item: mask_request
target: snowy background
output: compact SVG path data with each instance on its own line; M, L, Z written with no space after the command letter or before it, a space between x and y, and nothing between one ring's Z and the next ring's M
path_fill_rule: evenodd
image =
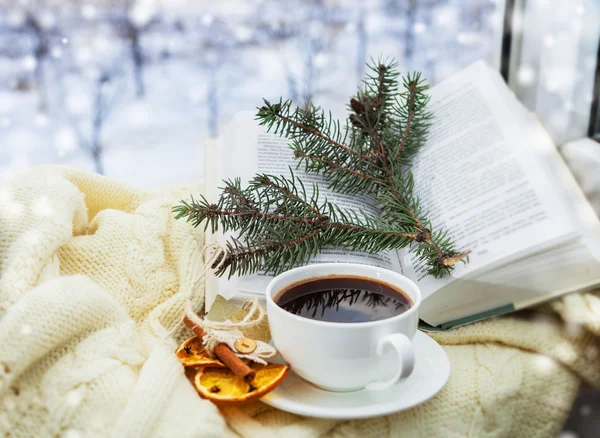
M202 178L202 140L216 136L235 112L255 109L263 99L292 98L296 103L311 101L340 113L364 72L366 60L382 55L396 58L402 71L419 70L433 84L481 57L498 67L504 0L379 0L375 1L279 0L200 1L184 0L80 3L18 0L0 8L0 182L19 170L41 163L54 162L94 170L138 186L155 186Z
M200 180L203 175L203 139L217 136L234 113L258 107L263 99L291 98L297 103L312 101L340 115L365 70L365 62L381 55L396 58L402 72L419 70L434 84L481 57L498 69L499 64L505 0L161 0L79 0L0 0L0 184L14 173L41 163L58 163L96 171L140 187ZM598 17L596 0L525 1L528 8L522 17L533 42L522 45L521 60L511 85L521 99L546 122L556 140L570 139L566 127L587 123L593 75L585 73L589 83L583 88L574 78L587 68L592 72L596 62ZM561 438L599 436L600 392L583 389ZM565 70L565 54L583 60L572 63L571 70ZM544 73L549 79L537 86L535 78ZM573 108L582 113L581 117L565 117ZM545 111L558 111L557 124Z

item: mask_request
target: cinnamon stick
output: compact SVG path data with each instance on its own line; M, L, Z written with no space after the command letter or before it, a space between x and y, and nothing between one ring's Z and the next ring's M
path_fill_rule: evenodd
M255 371L251 368L236 355L228 345L224 343L220 343L215 347L214 352L217 357L236 375L244 378L247 382L251 382L255 376ZM204 335L202 328L195 325L186 315L183 321L194 333L200 340Z

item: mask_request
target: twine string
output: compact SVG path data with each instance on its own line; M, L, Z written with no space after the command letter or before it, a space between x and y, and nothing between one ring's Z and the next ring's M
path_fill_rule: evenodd
M245 302L242 308L247 314L239 321L228 320L221 322L208 320L199 316L194 309L193 303L198 297L199 307L203 306L205 301L204 295L197 297L199 291L207 276L221 267L225 261L228 251L218 242L213 242L203 247L201 253L203 257L207 250L213 249L212 253L199 270L198 276L184 302L184 314L181 319L169 333L168 336L172 336L183 324L186 317L193 323L194 328L199 327L204 333L202 340L204 346L208 354L214 358L214 348L221 343L227 344L238 357L254 361L263 364L267 364L264 359L276 356L277 352L275 348L263 341L256 341L256 349L248 354L243 354L236 351L235 346L235 341L244 337L243 332L248 329L252 329L264 323L267 317L264 311L256 298L252 301Z
M184 316L186 315L193 321L191 314L195 316L196 319L201 320L192 309L192 301L196 299L198 292L209 274L218 270L223 264L227 256L227 249L217 241L204 245L201 251L201 261L202 265L200 269L197 277L192 286L191 290L186 297L184 303L185 313L180 320L169 332L165 338L171 337L184 323ZM198 299L198 307L202 307L205 302L205 298L202 294ZM206 251L213 249L213 251L208 259L204 261ZM188 307L190 310L188 313Z

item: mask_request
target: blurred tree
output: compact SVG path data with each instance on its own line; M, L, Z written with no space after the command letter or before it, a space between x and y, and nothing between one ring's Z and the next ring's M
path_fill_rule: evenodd
M59 42L63 37L57 25L59 17L59 12L55 7L47 6L44 1L34 0L27 0L18 3L7 12L8 22L14 34L20 34L30 39L26 46L29 51L22 59L22 66L25 71L31 71L34 79L34 85L37 90L38 96L37 108L39 112L48 113L48 95L47 70L50 57L50 53L53 42Z
M100 73L95 77L90 79L89 87L91 92L89 103L89 107L81 114L72 113L68 115L68 120L76 136L79 147L83 150L88 153L94 164L95 171L104 175L103 156L105 150L105 146L103 140L103 129L110 114L118 98L121 93L117 91L119 83L119 78L106 71Z
M364 77L365 71L365 66L367 61L368 45L368 34L366 25L368 9L362 0L357 0L356 21L356 28L357 42L356 51L357 49L356 58L356 69L357 81L360 81Z
M322 76L330 67L328 63L335 45L337 35L342 30L349 20L348 8L325 0L307 0L300 2L292 0L267 0L258 5L256 12L257 26L263 34L263 38L271 39L271 44L275 43L281 52L283 66L292 100L300 103L314 101L316 95L323 91L320 85L320 80Z
M316 95L323 92L321 80L326 71L333 71L330 63L335 47L336 38L338 34L346 25L348 18L344 10L335 5L331 5L323 0L314 0L309 2L308 12L305 23L300 29L297 42L304 66L296 73L302 77L298 82L302 84L300 96L302 102L314 102Z
M90 153L97 173L104 174L104 168L102 160L102 156L104 149L102 139L102 129L108 117L111 106L107 90L111 83L112 78L106 73L102 73L96 80L93 85L93 93L91 117L91 125L88 133L86 134L77 123L73 124L81 147L85 150Z
M35 87L34 80L29 70L23 67L23 59L31 54L32 38L15 25L14 21L6 20L6 9L0 9L0 59L3 63L3 67L0 71L0 88L8 87L16 91L25 92Z
M206 89L205 102L207 110L207 125L209 137L214 138L218 137L218 132L221 109L221 75L223 68L227 61L225 60L226 53L213 47L205 47L205 49L200 57L200 63L202 68L207 72L208 78L206 85Z
M408 0L404 1L394 0L385 0L382 9L386 16L387 25L384 30L386 37L398 40L401 50L396 54L401 70L420 71L427 79L433 78L437 62L450 56L450 51L445 56L431 56L432 53L443 53L439 48L448 40L440 38L436 26L433 22L433 15L439 9L448 6L449 0ZM454 33L451 38L457 38Z
M198 39L197 43L199 50L199 64L208 76L206 87L205 102L208 110L207 125L210 137L217 138L224 100L234 98L230 92L235 82L245 75L244 69L239 52L248 42L239 42L235 34L221 17L206 16L201 17L196 36Z
M159 22L158 5L156 1L152 0L128 0L123 3L123 9L119 15L114 17L112 21L118 30L122 38L127 42L132 63L133 71L133 77L136 97L141 98L145 95L144 68L145 60L145 56L142 43L143 34Z
M401 64L410 65L412 60L415 46L414 29L416 21L417 9L417 0L386 0L384 7L387 16L396 18L396 23L402 25L393 28L391 33L401 39L403 43L403 50L401 58ZM397 20L400 17L401 21Z
M287 96L295 102L299 102L299 88L297 80L292 68L286 58L285 52L289 42L299 33L299 9L303 4L294 1L284 0L277 2L273 2L268 0L258 4L254 14L254 21L257 31L260 43L266 46L272 46L282 60L282 66L284 71L286 84L288 88ZM288 8L296 6L294 14L288 14L284 13Z
M63 73L57 86L62 98L61 113L74 133L79 148L89 154L97 173L104 173L103 156L106 148L103 139L104 129L107 121L117 102L128 97L126 84L127 80L126 65L123 60L128 58L130 46L128 41L123 39L119 27L113 25L115 20L121 24L124 20L121 10L109 10L105 14L78 26L74 25L69 30L69 46L71 50L71 56L62 56Z

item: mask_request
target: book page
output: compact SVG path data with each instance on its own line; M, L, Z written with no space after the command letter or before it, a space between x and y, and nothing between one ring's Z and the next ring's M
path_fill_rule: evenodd
M243 184L248 183L257 173L290 176L290 165L296 177L300 178L305 185L308 195L312 195L311 188L313 183L318 185L320 199L326 198L333 203L346 210L360 211L377 216L378 210L374 198L366 196L344 195L328 190L326 180L318 175L305 173L302 168L296 169L297 162L288 144L290 140L267 132L253 119L253 113L239 113L227 129L225 135L217 141L217 166L220 181L240 176ZM334 247L327 247L308 263L329 263L334 262L367 264L393 270L400 270L398 256L395 251L371 254ZM218 279L218 293L228 299L232 298L238 291L263 294L271 277L263 274ZM221 236L218 240L223 241L228 236Z
M555 148L549 134L543 127L541 123L535 116L530 114L531 123L527 125L530 129L530 136L537 139L534 145L541 164L547 168L552 176L553 189L561 197L564 210L569 213L591 257L600 262L600 221L591 203L588 199L556 147Z
M426 274L426 267L410 254L405 254L403 261L406 275L418 281L425 298L452 281L479 271L491 269L507 261L575 237L575 228L560 199L550 187L548 174L537 160L531 142L536 140L530 137L523 124L523 117L528 113L520 106L509 105L510 90L493 76L497 74L480 61L432 89L430 107L434 116L429 138L415 158L413 166L416 193L425 209L434 229L443 226L460 249L471 251L468 264L458 264L451 276L436 279Z

